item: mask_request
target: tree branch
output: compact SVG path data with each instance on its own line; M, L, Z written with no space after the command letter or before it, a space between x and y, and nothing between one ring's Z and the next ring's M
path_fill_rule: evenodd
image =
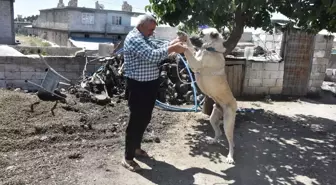
M232 52L232 51L236 46L240 39L244 31L246 17L244 16L240 10L237 10L235 13L235 17L234 21L235 23L231 33L230 34L229 38L225 41L224 46L226 49L224 56L225 56Z

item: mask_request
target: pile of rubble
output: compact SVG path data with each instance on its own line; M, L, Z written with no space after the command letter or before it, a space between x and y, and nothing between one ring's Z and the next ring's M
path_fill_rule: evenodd
M100 104L106 104L110 103L112 97L122 99L126 99L126 86L123 74L123 67L124 59L122 54L117 54L110 57L103 57L98 60L104 64L92 75L88 76L86 72L86 67L84 67L82 80L75 86L70 89L70 93L75 94L83 103L88 101ZM160 88L157 99L163 103L166 103L172 105L179 105L194 104L194 94L191 84L191 79L187 69L181 58L176 55L173 55L164 60L159 64L160 68ZM197 87L197 99L199 103L202 100L204 96ZM193 78L194 78L194 74L190 71ZM87 61L86 64L91 63Z

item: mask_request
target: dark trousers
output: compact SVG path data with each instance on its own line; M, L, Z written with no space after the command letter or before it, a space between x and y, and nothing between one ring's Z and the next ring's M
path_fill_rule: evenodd
M150 81L146 82L142 82L127 78L126 81L126 86L128 97L128 104L130 112L129 120L128 125L126 131L126 137L125 156L126 160L132 160L135 156L135 150L141 148L141 143L143 135L151 119L153 110L157 96L158 91L159 87L159 80Z

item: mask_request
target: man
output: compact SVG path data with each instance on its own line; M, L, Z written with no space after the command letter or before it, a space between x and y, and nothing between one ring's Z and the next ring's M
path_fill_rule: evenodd
M154 34L157 23L153 16L145 14L146 15L140 15L138 23L134 29L126 36L124 43L124 75L126 79L128 95L128 103L130 114L128 125L126 131L126 137L125 156L122 162L122 165L129 170L134 171L141 169L139 165L134 161L134 157L150 157L145 151L141 149L141 143L143 135L151 119L152 113L155 103L159 86L159 63L171 53L183 53L186 48L182 43L182 39L176 39L159 47L147 39Z

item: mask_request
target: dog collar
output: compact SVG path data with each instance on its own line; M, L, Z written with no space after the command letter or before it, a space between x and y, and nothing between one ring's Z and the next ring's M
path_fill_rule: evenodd
M216 48L210 47L204 49L206 49L206 50L211 52L215 52L222 53L218 51L214 49Z

